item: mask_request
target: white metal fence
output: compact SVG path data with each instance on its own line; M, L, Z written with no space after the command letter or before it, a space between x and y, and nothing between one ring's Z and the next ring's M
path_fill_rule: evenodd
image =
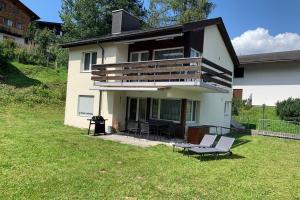
M290 121L278 120L264 119L260 119L259 121L258 128L259 134L269 136L280 137L294 139L300 139L300 122Z

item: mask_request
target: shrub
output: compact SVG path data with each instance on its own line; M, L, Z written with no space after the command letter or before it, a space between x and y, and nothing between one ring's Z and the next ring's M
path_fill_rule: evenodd
M289 98L289 99L279 102L277 102L276 107L276 112L279 117L283 120L290 121L296 121L300 122L300 100L299 98L293 99L294 98Z
M1 55L5 60L13 60L15 57L15 51L17 47L17 45L13 40L9 40L9 39L7 40L2 40L4 41L0 42Z
M233 100L232 103L232 114L238 116L241 110L247 110L251 109L252 106L246 103L248 102L245 100Z

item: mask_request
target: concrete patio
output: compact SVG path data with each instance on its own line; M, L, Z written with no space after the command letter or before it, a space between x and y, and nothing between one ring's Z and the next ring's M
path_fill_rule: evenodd
M142 137L136 137L132 135L127 135L123 133L118 133L116 134L104 135L96 136L92 136L90 137L95 137L100 139L113 141L118 142L124 144L128 144L137 146L142 147L144 148L158 145L163 144L163 145L172 146L172 144L180 142L184 142L184 140L176 138L172 139L163 138L159 139L154 137L150 135L150 137L149 138L145 137L141 138Z

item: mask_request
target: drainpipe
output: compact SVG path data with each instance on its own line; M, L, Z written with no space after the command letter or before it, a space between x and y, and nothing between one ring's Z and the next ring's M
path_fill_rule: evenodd
M102 107L101 109L102 105L101 107L102 103L102 90L98 91L100 92L99 97L99 111L98 112L100 117L101 115ZM102 52L102 59L101 64L104 64L104 56L105 52L103 47L100 45L99 41L97 41L97 45L101 48Z

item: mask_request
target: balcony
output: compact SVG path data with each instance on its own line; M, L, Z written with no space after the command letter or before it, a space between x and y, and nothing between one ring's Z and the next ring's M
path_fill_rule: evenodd
M20 30L14 27L8 27L4 25L0 24L0 31L6 33L6 34L10 34L21 37L22 36L24 35L24 30Z
M232 72L202 57L198 58L185 58L162 60L156 60L136 62L132 62L108 64L93 65L92 70L92 80L96 82L93 85L103 87L139 87L143 88L164 87L185 87L190 86L199 87L203 87L211 89L216 89L228 92L228 90L232 88Z

